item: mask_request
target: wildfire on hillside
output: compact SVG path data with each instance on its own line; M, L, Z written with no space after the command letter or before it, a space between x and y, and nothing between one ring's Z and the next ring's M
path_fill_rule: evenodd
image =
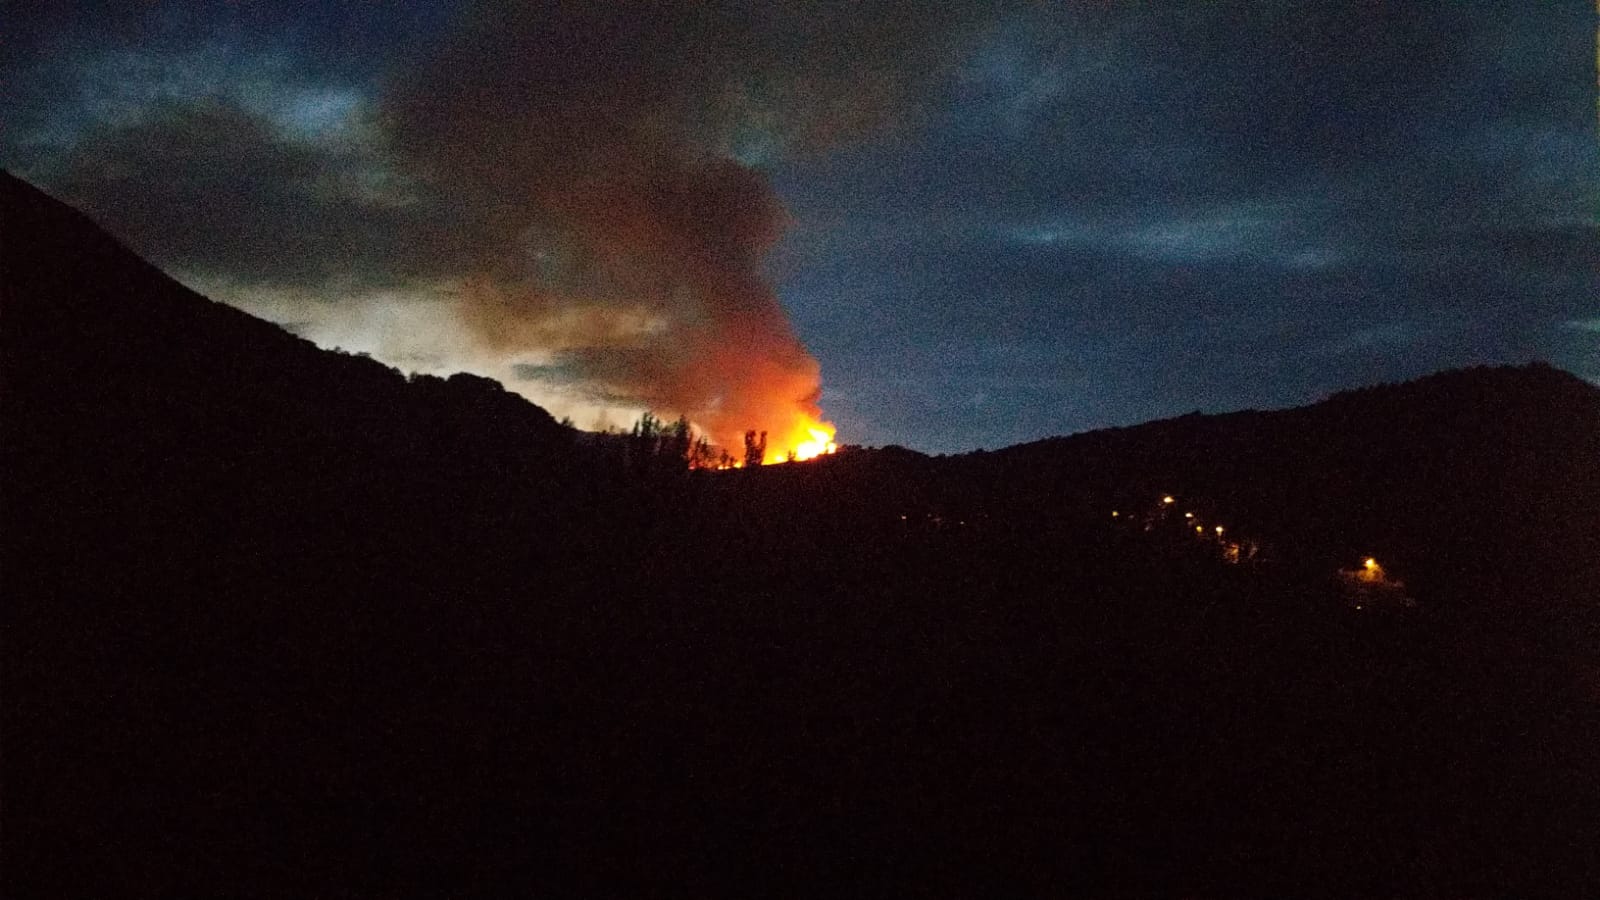
M768 445L763 464L772 464L790 461L805 461L836 452L836 445L834 441L835 429L831 423L814 420L806 416L798 416L795 424L782 438Z
M743 434L743 454L734 454L731 447L709 445L703 439L697 446L705 456L691 456L691 467L723 469L742 468L748 465L771 465L812 460L836 452L835 428L831 423L803 412L793 414L792 422L781 432L773 433L751 430ZM709 461L702 463L694 462L697 458Z

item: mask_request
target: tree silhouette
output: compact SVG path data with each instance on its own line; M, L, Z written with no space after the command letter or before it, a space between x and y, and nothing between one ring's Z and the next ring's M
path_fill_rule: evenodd
M637 471L647 471L653 468L660 438L664 431L662 422L649 411L645 411L634 425L630 434L629 465Z
M692 469L710 468L716 464L716 458L708 438L703 434L695 439L690 449L689 464Z
M767 442L767 431L759 431L759 439L755 430L746 431L744 438L745 448L745 467L753 467L761 465L765 457Z
M691 467L694 444L691 426L686 416L680 415L667 434L665 459L675 470L682 471Z

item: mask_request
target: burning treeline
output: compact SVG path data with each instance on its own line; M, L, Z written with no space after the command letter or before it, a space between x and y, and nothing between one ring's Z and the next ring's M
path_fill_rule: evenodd
M806 438L793 443L771 444L768 433L749 430L743 434L742 448L713 444L705 431L698 429L683 415L671 423L646 411L626 434L607 433L623 442L625 457L633 467L652 470L697 469L723 470L789 462L802 462L837 452L831 431L813 427Z

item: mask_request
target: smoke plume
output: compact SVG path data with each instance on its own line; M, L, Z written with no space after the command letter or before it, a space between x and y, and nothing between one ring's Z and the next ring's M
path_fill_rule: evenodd
M940 68L929 21L910 31L899 5L806 5L803 10L763 4L484 4L475 8L448 43L388 94L382 122L405 168L435 193L473 210L474 240L483 253L458 294L461 318L477 338L500 354L534 351L548 361L527 371L695 421L719 443L736 447L745 428L770 431L776 445L793 445L819 417L820 368L797 339L761 267L785 228L785 212L758 166L782 154L805 154L905 119L917 84Z

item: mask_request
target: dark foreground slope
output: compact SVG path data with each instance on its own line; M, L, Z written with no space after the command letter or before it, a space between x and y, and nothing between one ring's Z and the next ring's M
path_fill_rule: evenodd
M6 896L825 893L829 894L1591 896L1600 882L1600 661L1582 629L1593 623L1592 515L1593 390L1546 369L1471 372L1339 398L1309 410L1183 420L946 460L877 450L799 466L689 477L586 456L544 413L478 379L406 379L370 361L328 353L180 288L67 209L8 177L0 181L0 364L4 466L4 876ZM1381 554L1415 603L1357 604L1335 571L1360 553ZM1261 546L1256 562L1227 563L1223 541L1195 538L1179 508ZM1552 568L1496 576L1521 554L1544 554ZM1466 474L1472 491L1429 491Z

